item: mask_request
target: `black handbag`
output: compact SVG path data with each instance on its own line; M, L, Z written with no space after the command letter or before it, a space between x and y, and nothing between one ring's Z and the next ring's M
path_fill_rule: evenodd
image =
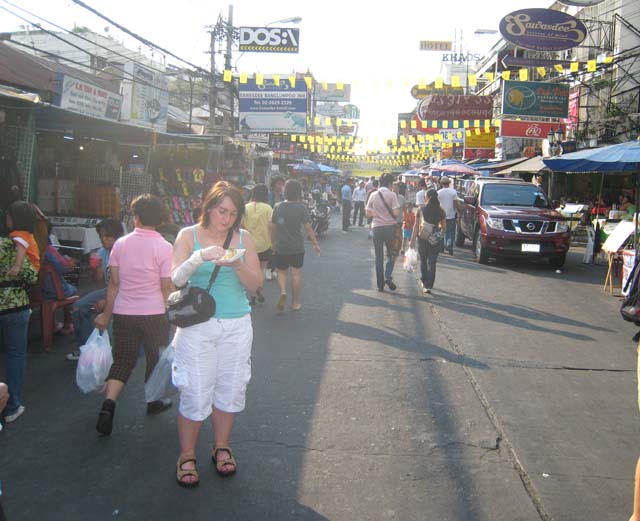
M168 320L171 324L181 328L184 328L208 321L215 313L216 309L216 303L210 291L220 270L221 266L216 264L211 276L206 290L202 288L194 286L185 286L170 294L168 298L167 315ZM234 229L230 229L222 247L226 250L230 244Z

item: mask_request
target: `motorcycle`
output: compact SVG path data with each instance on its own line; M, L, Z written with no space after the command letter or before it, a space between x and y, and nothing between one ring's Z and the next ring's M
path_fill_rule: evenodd
M313 199L312 205L309 210L312 228L318 236L328 230L330 222L330 205L324 200L319 197L315 197L315 193Z

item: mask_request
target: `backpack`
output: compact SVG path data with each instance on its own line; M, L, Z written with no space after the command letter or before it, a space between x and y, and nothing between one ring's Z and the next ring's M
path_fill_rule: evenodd
M624 291L628 291L627 295L622 303L620 311L623 319L640 326L640 272L638 259L637 259L624 287Z

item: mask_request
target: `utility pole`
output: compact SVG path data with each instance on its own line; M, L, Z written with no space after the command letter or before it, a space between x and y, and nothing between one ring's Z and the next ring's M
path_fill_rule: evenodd
M215 120L217 100L217 84L215 64L217 31L222 19L219 16L217 23L212 29L210 35L211 35L210 44L210 58L211 78L212 76L209 95L209 131L213 135L216 124Z
M228 10L228 15L226 29L226 43L225 66L226 70L232 70L232 49L234 38L233 13L233 5L229 5ZM234 81L229 81L229 98L230 108L228 129L231 137L235 136L235 120L234 116L235 112L234 108L235 104L234 99Z

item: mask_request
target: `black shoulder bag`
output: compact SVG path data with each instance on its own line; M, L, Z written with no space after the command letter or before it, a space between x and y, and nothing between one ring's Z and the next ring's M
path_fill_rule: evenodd
M206 290L202 288L188 285L170 294L168 298L167 315L169 322L177 327L184 328L208 321L215 314L216 308L216 303L210 291L220 270L221 266L216 264L211 276ZM225 250L229 247L233 234L233 228L229 230L223 246Z

